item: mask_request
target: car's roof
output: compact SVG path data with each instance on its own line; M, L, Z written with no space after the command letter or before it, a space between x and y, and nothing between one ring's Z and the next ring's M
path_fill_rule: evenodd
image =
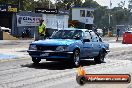
M72 28L65 28L60 30L80 30L85 32L86 31L91 31L93 30L84 29Z

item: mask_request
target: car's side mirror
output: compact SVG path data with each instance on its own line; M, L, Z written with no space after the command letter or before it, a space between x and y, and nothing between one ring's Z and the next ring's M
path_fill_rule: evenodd
M84 39L83 42L90 42L90 39Z

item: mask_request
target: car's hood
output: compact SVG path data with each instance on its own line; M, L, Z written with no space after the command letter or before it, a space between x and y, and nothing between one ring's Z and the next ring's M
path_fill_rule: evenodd
M44 40L41 40L33 42L32 44L41 45L57 45L55 46L62 45L69 45L73 43L78 42L80 40L76 40L72 39L73 40L69 39L48 39Z

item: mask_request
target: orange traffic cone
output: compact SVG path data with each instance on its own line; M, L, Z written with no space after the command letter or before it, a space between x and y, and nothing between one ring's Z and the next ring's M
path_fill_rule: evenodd
M86 73L84 69L80 66L78 69L78 76L85 76Z

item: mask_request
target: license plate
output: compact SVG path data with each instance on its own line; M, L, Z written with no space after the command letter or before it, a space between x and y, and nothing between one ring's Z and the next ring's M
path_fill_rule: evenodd
M41 54L40 56L49 56L49 53L43 53L45 54Z

